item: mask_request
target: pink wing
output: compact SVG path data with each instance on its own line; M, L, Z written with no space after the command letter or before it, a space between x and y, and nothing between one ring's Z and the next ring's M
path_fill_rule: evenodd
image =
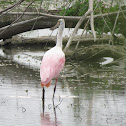
M56 78L59 74L63 68L65 63L65 56L63 52L61 51L63 50L56 52L55 51L57 50L51 49L53 50L49 50L48 53L45 54L42 61L40 71L41 80L44 85L45 85L51 81L51 79Z

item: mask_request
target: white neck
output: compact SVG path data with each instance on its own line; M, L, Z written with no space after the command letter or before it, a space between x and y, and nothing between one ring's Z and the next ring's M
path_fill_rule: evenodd
M65 27L65 24L64 23L60 25L58 31L57 37L57 41L56 46L60 47L61 49L62 47L62 43L63 35L63 31Z

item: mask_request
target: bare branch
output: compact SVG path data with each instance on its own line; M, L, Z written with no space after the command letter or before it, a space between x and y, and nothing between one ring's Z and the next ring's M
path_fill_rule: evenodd
M79 21L81 18L81 16L63 16L48 14L44 13L40 13L40 16L43 16L57 19L57 20L61 18L66 20L73 21L74 20L75 21ZM117 15L118 12L125 14L126 12L126 10L121 10L123 11L119 11L111 12L108 14L109 13L101 14L101 11L100 14L96 15L94 15L94 19L97 18L101 18L110 16L114 16ZM36 16L39 14L35 12L25 12L24 16L25 15L31 15ZM17 12L19 13L15 12L9 12L8 14L12 15L16 15L16 14L20 15L24 13L22 12ZM89 16L87 16L86 19L87 20L91 17Z
M89 0L89 7L88 11L84 14L78 22L76 26L75 27L75 28L68 41L64 50L64 52L68 52L67 51L72 41L78 30L80 26L89 14L91 14L90 23L92 32L94 37L94 41L96 41L96 34L94 28L94 22L93 9L93 0Z
M0 33L4 31L7 27L9 27L9 29L4 32L5 33L0 34L0 39L6 39L12 37L14 35L24 32L31 30L33 26L35 21L37 20L37 22L34 28L33 27L34 31L36 29L40 29L49 28L53 26L54 26L54 25L58 19L62 18L65 19L66 23L66 27L71 28L75 27L75 22L77 22L82 18L79 16L60 16L48 14L42 13L40 13L41 16L37 18L39 19L34 18L39 14L35 12L25 12L24 15L29 16L29 15L31 16L32 14L33 18L32 19L30 19L20 22L12 24L10 27L8 26L7 26L0 28ZM120 12L120 14L126 14L126 10L120 11L112 12L108 14L109 13L102 14L101 11L99 15L94 15L94 19L97 18L103 18L104 21L106 26L108 27L111 32L111 30L108 26L108 25L106 21L105 21L104 17L113 16L117 16L118 12ZM14 15L21 15L24 13L22 12L9 12L8 14L13 16ZM91 16L86 16L85 19L86 22L90 17ZM69 25L69 22L73 23L73 25ZM3 20L2 18L1 20ZM94 9L95 11L95 8Z
M93 7L93 0L89 0L89 9L91 10L91 14L89 15L91 15L90 22L91 29L94 37L94 41L96 41L96 33L94 29L94 20Z
M111 6L111 4L106 2L103 0L97 0L100 1L104 4L102 5Z
M76 25L74 30L70 37L64 50L65 53L68 49L73 39L73 38L76 34L80 26L87 16L90 14L91 10L88 10L81 18L78 22L77 25Z
M82 36L88 25L90 20L88 19L87 23L86 24L82 33L76 45L75 49L75 53L76 53L80 42L80 40L82 37ZM85 36L86 36L86 35L85 34Z
M16 23L24 14L25 12L29 7L35 0L33 0L26 8L20 17L19 17L13 22L8 26L1 32L0 33L1 34L2 34L12 26L12 24Z
M19 1L13 5L1 11L0 10L0 14L1 14L3 15L0 15L1 16L3 16L5 13L4 14L1 13L6 12L7 14L8 10L9 10L14 8L26 0L21 0Z
M35 25L37 22L39 15L40 17L42 3L43 3L43 0L41 0L40 7L38 13L38 15L35 22L34 23L34 24L31 30L33 30Z

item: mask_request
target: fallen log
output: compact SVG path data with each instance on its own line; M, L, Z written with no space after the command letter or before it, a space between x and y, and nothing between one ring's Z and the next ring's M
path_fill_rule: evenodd
M53 22L56 22L56 19L53 19L53 21L51 21L52 19L50 18L44 17L41 17L37 18L29 20L24 21L17 23L7 26L0 28L0 39L5 39L3 40L10 38L15 35L23 32L30 31L31 29L33 30L38 29L49 28L53 26L54 26L55 23ZM36 23L34 22L37 21Z
M104 57L113 57L115 60L120 58L126 56L126 51L124 47L125 46L115 45L104 44L100 44L98 45L94 45L87 47L81 48L80 47L76 53L75 57L79 60L89 61L96 60L96 61L101 58ZM69 53L69 55L73 55L71 54Z
M61 18L67 21L71 21L71 22L75 21L78 22L80 20L81 16L66 16L54 15L51 13L55 13L53 11L49 11L49 13L40 13L39 15L42 16L53 18L57 19L57 20ZM6 22L6 20L9 22L16 20L14 19L16 18L23 14L23 12L8 12L7 14L2 17L4 18L0 18L0 22L3 23L1 22ZM111 16L109 17L114 16L116 16L118 12L120 13L121 14L126 14L126 10L121 11L120 12L118 11L114 12L107 13L100 15L102 14L94 15L94 19L101 18L102 18L103 15L103 17L107 17ZM38 15L39 14L35 12L25 12L21 20L19 21L24 20L26 20L36 18ZM86 20L90 18L90 16L87 16Z
M3 40L10 38L15 35L23 32L37 29L41 29L48 28L52 27L56 23L59 18L61 18L65 19L66 23L66 27L68 28L72 28L75 27L76 24L80 18L81 17L73 16L60 16L48 14L42 13L39 14L42 16L34 18L29 20L21 21L23 22L18 22L14 24L10 25L0 28L0 39L5 39ZM100 15L94 15L94 19L101 18L103 16L110 16L118 14L116 13L118 12L114 12L112 13ZM30 14L37 16L35 15L39 15L37 13L25 12L25 15L32 15ZM86 20L85 21L87 21L87 19L91 16L87 16ZM125 11L124 9L123 14L126 13L126 9ZM17 14L22 14L22 12L18 12ZM84 25L85 24L82 24L82 28ZM122 12L121 10L120 14ZM16 14L14 11L13 14L15 13Z
M121 58L126 56L126 48L125 50L124 46L118 45L110 45L106 43L106 44L101 41L103 43L99 43L95 44L97 43L94 44L93 39L93 35L92 37L92 41L82 41L84 45L87 45L88 42L88 46L80 46L76 52L75 51L75 46L76 45L72 44L69 49L65 55L69 58L69 57L75 59L79 61L83 60L84 61L90 61L92 62L93 60L97 61L104 57L110 57L114 58L114 62L117 59ZM36 44L39 44L44 43L44 44L48 42L48 44L52 43L54 47L55 42L55 38L54 36L49 40L54 40L52 41L48 41L49 39L49 37L45 36L43 39L43 37L37 38L30 38L28 39L17 36L15 36L10 40L13 40L11 44L11 48L13 48L13 45L17 44L21 44L21 47L23 43L24 44L26 48L27 46L29 47L33 47L33 44L38 47L41 47ZM6 40L6 44L7 44L11 41L8 40L7 42ZM65 39L67 39L68 38L64 38L64 45L65 43ZM5 48L3 47L6 51L6 45ZM88 40L89 40L89 38L85 39ZM4 41L3 44L5 44ZM9 54L10 56L10 51ZM19 40L20 38L20 42ZM19 45L18 46L19 48ZM45 48L45 45L44 46ZM15 46L14 47L15 49ZM7 49L8 51L8 48Z
M56 41L56 36L43 36L28 38L30 37L24 37L21 35L16 35L14 36L10 39L9 39L4 40L6 41L0 42L0 46L3 46L9 44L13 45L11 46L16 45L31 44L31 45L34 44L43 44L47 43L52 44L54 45ZM96 41L94 44L94 38L92 34L88 33L89 34L84 35L86 34L82 35L78 35L74 36L72 44L74 45L75 43L76 45L78 41L84 45L86 46L87 45L105 44L109 44L108 43L112 36L109 34L103 34L102 37L99 35L97 35ZM116 39L121 42L124 47L126 44L126 38L122 35L118 35L117 34ZM69 36L64 36L63 39L63 45L65 45L68 41L69 40Z

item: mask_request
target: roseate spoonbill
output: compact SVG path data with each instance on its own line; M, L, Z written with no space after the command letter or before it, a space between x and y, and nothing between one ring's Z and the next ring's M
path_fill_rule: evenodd
M54 101L54 96L55 94L57 81L59 74L63 68L65 63L65 55L63 51L62 50L62 43L63 31L65 27L65 23L64 19L59 19L56 25L50 29L52 30L57 29L55 28L59 27L58 30L57 39L56 46L47 51L43 57L40 68L41 85L42 88L43 86L43 101L44 99L45 90L44 87L49 87L52 79L55 78L56 78L56 81L53 94L53 99Z

